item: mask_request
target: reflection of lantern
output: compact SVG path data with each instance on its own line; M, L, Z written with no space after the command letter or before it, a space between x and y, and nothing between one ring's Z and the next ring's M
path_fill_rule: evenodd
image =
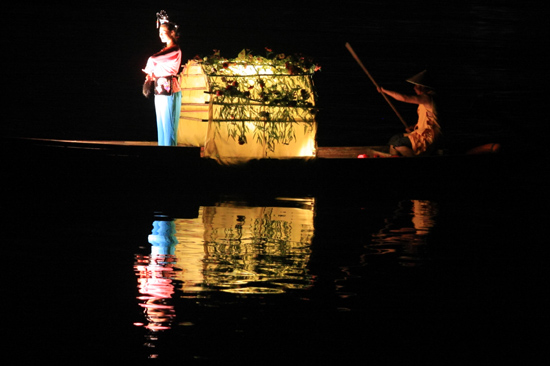
M257 57L241 53L237 59L228 60L189 61L181 75L182 105L178 134L178 144L190 146L204 146L204 155L225 162L238 162L258 158L314 157L316 153L315 138L316 132L315 111L315 93L312 78L314 68L300 67L290 62L290 58L272 59Z
M212 207L206 207L203 213L205 225L205 237L207 254L204 273L206 285L229 292L248 293L276 293L291 289L307 288L311 285L311 277L307 267L309 262L313 232L313 210L309 209L289 207L243 207L229 203Z
M278 293L290 290L310 287L312 279L308 269L313 233L314 200L305 200L300 207L251 207L231 202L219 203L214 206L201 207L197 219L175 219L178 243L175 250L175 255L178 259L175 279L181 284L181 291L187 293L216 290L232 292Z

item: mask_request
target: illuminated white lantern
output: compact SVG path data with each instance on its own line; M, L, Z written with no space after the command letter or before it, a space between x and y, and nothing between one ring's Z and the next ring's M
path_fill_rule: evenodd
M234 59L224 59L217 54L202 60L193 60L188 62L180 79L182 90L182 106L178 134L179 145L204 147L204 156L216 159L224 163L236 163L258 158L303 158L314 157L316 153L315 137L317 128L315 119L316 111L316 96L312 76L318 68L305 57L278 55L271 57L257 57L244 50Z

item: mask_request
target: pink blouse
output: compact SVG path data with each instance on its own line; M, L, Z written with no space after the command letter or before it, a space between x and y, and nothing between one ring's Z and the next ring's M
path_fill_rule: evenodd
M149 58L143 71L146 73L155 77L161 77L179 74L181 65L182 54L180 49L177 45L172 47L164 49ZM181 90L177 79L173 79L173 91L176 92Z

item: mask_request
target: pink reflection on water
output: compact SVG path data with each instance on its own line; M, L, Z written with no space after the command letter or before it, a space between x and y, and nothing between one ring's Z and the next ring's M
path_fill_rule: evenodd
M140 301L139 305L144 309L144 314L149 323L135 323L136 326L143 326L147 329L155 331L166 330L171 328L171 324L175 316L174 306L168 303L174 293L174 286L173 281L175 277L175 272L173 267L175 262L175 256L166 254L152 254L149 256L137 256L136 261L135 270L138 277L138 290L141 295L136 298Z

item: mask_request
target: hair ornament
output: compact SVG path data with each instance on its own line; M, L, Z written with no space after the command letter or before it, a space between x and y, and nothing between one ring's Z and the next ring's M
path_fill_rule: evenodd
M161 24L170 23L168 14L167 14L165 10L162 10L156 14L157 20L156 25L157 23L157 28L159 28Z
M163 10L162 10L156 14L157 18L157 30L162 24L167 24L171 30L174 30L179 37L179 26L175 23L170 21L169 18L168 14Z

